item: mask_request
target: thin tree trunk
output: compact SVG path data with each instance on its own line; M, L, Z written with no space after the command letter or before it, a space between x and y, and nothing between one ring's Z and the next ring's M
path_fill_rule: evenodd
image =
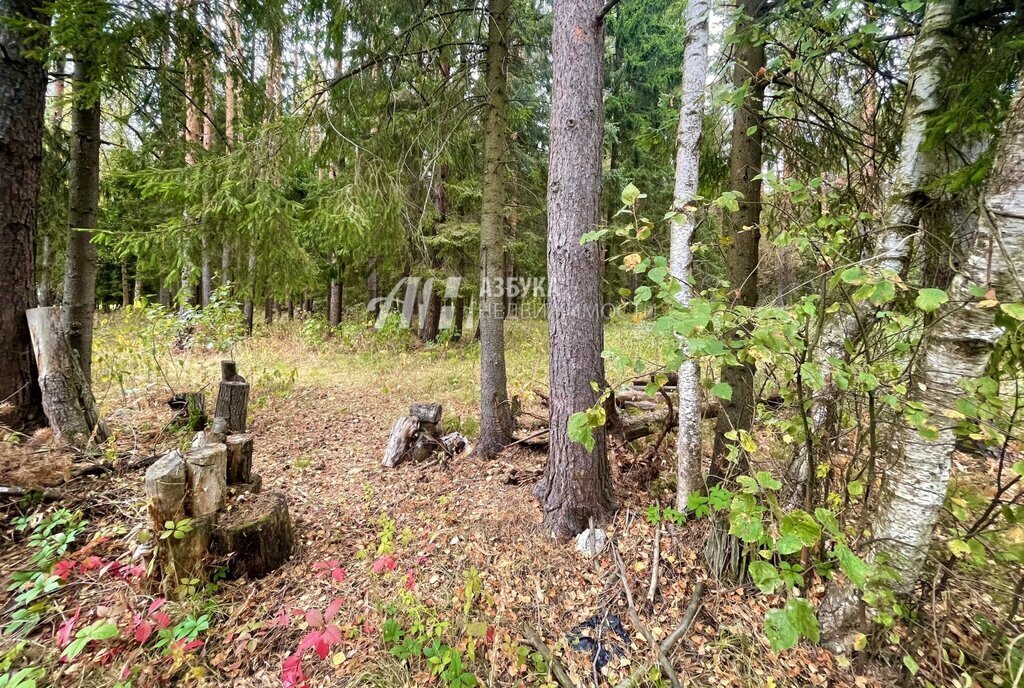
M328 300L328 323L330 327L337 327L341 321L341 283L336 279L331 279L329 287Z
M64 328L70 345L76 351L86 384L91 380L91 365L97 260L97 250L92 241L97 221L99 193L99 166L101 113L98 97L88 98L85 92L94 82L94 65L85 58L76 57L72 83L73 93L69 225L70 229L65 266L63 305Z
M142 277L140 271L140 267L137 259L134 266L133 295L133 302L139 301L143 295L143 288Z
M43 236L40 260L40 270L37 276L38 284L38 302L40 306L48 306L53 305L53 268L54 256L53 237L49 231ZM63 108L65 93L65 80L61 77L57 77L54 82L52 124L55 130L59 130L63 124L64 113ZM54 71L62 74L66 68L66 61L62 55L55 60Z
M201 145L202 129L201 112L198 103L201 87L200 74L191 55L186 55L184 60L185 70L184 78L185 98L185 148L184 161L186 166L194 166L196 162L196 150ZM182 246L181 294L183 307L196 304L194 276L195 269L189 237L192 230L190 226L194 219L189 217L186 212L185 221L186 226ZM192 15L195 10L194 5L190 0L186 0L183 4L184 11ZM191 51L191 46L181 45L180 50ZM205 254L201 251L201 258Z
M887 478L868 529L873 543L865 555L872 559L884 554L887 562L898 574L892 586L897 594L910 592L921 573L929 548L932 531L948 490L950 475L950 459L955 447L954 424L946 414L965 395L964 384L984 375L996 342L1005 330L994 322L997 309L985 307L971 292L971 284L980 284L992 290L998 303L1018 303L1024 300L1021 267L1024 263L1024 73L999 146L979 221L976 243L962 271L953 280L948 302L940 308L925 335L911 375L910 400L929 412L934 438L923 437L916 428L904 422L896 435ZM820 616L824 638L840 645L858 615L859 595L851 585L831 585L821 605Z
M122 262L120 266L121 284L122 308L127 308L131 301L130 281L128 271L128 266L126 262Z
M0 46L4 55L0 62L0 248L0 333L0 404L12 403L23 421L33 421L42 417L42 406L34 369L31 342L25 311L36 306L35 245L42 156L42 140L45 111L46 75L42 64L23 53L34 46L24 44L23 37L5 22L0 22ZM23 15L45 23L49 19L36 9L36 3L23 0L0 0L0 16Z
M508 96L507 91L508 45L510 39L510 0L488 0L488 41L486 75L487 103L484 136L484 159L480 237L481 291L480 315L481 349L481 431L475 452L483 458L492 458L512 439L513 419L508 399L506 372L501 280L505 258L504 248L507 150L509 146L507 115Z
M548 243L550 371L550 442L546 473L535 489L544 515L544 526L555 538L571 537L588 527L589 520L601 521L615 509L604 426L593 428L593 449L569 439L568 426L570 415L596 407L599 395L591 385L604 385L601 277L601 248L597 242L581 243L582 234L594 230L599 222L602 160L604 25L597 17L603 3L599 0L555 0L552 39L553 68L548 189Z
M205 61L202 78L203 82L202 147L208 153L212 150L214 134L213 117L215 113L215 96L212 61L209 57ZM209 229L204 223L201 241L201 303L203 307L210 306L213 288L214 244L209 234ZM204 11L207 32L212 32L212 20Z
M766 0L741 0L742 15L737 21L736 33L742 37L735 47L734 88L747 88L747 98L733 114L729 188L742 193L737 212L729 213L726 218L727 233L731 241L727 252L726 269L733 304L753 308L758 303L758 274L761 202L762 130L762 110L766 83L761 74L765 64L765 46L755 35L756 24L766 9ZM755 367L753 361L743 361L739 365L722 367L721 380L732 388L731 399L722 401L722 409L718 415L709 479L713 483L729 483L749 470L747 460L741 450L738 460L731 462L726 460L728 445L727 432L751 429L755 407L754 377ZM708 566L715 577L738 579L743 575L742 548L729 531L728 518L720 517L714 520L707 546Z
M671 221L670 272L680 285L676 298L682 308L688 307L692 294L692 256L691 243L694 230L694 210L690 208L697 193L700 161L699 142L701 134L708 60L708 34L709 6L707 0L690 0L686 3L682 93L678 129L673 209L674 215ZM680 367L678 383L677 474L677 509L685 511L689 495L703 489L700 426L699 369L696 361L687 357Z
M936 157L925 148L925 133L930 119L941 107L941 86L951 65L955 46L949 32L957 0L933 0L927 3L923 23L909 62L911 79L895 176L883 218L884 225L873 261L878 268L902 275L906 273L910 258L912 239L919 227L922 209L929 201L926 187L936 174ZM847 341L856 342L863 336L859 325L873 321L876 308L868 301L862 301L850 309L840 310L825 320L811 353L826 382L825 388L813 398L808 417L808 423L812 436L819 447L826 443L821 439L832 434L826 429L837 419L838 401L841 396L833 381L834 369L830 359L845 359ZM806 443L800 442L788 471L788 479L793 489L790 503L799 503L812 475L810 454Z

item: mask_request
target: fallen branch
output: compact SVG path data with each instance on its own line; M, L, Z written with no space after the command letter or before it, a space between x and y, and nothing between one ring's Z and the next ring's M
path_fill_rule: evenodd
M630 618L634 625L646 639L657 656L657 662L664 674L669 680L673 688L680 688L681 684L666 654L655 640L650 630L641 620L637 611L627 577L624 564L615 545L612 541L610 546L620 579L624 589Z
M698 611L704 588L704 581L698 581L681 623L662 643L660 649L662 655L667 656L678 642L690 629ZM617 688L633 688L640 683L647 674L650 664L646 664L637 669L629 676L615 687Z
M544 658L548 665L550 672L562 688L576 688L575 684L569 676L565 669L539 634L528 624L524 622L521 626L521 632L528 641Z
M653 549L653 561L651 579L647 597L649 603L653 604L657 590L658 584L660 561L660 542L662 529L660 523L656 527Z
M57 501L62 499L66 496L62 492L40 488L28 488L13 486L0 486L0 497L20 498L25 497L37 497L44 501Z

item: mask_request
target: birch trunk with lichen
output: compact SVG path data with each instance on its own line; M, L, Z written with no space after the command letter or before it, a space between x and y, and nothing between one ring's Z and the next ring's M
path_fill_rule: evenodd
M700 157L699 146L704 110L704 95L708 64L708 31L709 5L707 0L689 0L686 5L682 89L678 129L673 207L674 214L671 221L670 272L680 285L675 298L683 309L689 305L692 294L691 279L692 250L690 245L694 231L693 200L697 193ZM685 511L689 495L702 489L703 484L700 429L699 371L697 361L687 357L680 366L678 384L677 479L676 507Z
M933 0L927 4L921 28L909 61L910 79L898 160L883 217L883 226L876 253L870 263L883 273L905 274L911 255L912 239L917 232L923 208L930 202L926 187L942 170L936 155L925 147L927 123L941 107L941 87L956 50L950 30L958 0ZM846 359L846 341L859 341L863 334L862 325L872 321L875 306L866 300L847 310L840 310L824 320L815 341L810 346L813 359L822 372L826 384L811 402L808 420L812 436L819 439L836 416L839 394L834 384L834 360ZM811 457L807 445L800 442L788 471L792 493L790 504L794 506L801 501L810 476Z
M929 415L934 431L924 438L915 427L905 424L898 429L887 478L869 525L873 547L865 553L870 560L883 560L898 573L892 589L897 593L909 592L919 577L926 558L932 532L949 485L951 455L955 447L954 422L948 414L964 394L963 382L983 376L996 341L1003 335L1003 329L996 324L993 304L979 301L970 293L972 284L984 285L999 303L1015 303L1024 300L1020 265L1024 267L1024 99L1019 88L997 154L980 214L975 245L961 271L953 279L948 301L937 313L932 326L924 335L921 351L912 369L910 401L920 404ZM857 614L860 599L852 585L831 585L819 613L824 639L841 646Z

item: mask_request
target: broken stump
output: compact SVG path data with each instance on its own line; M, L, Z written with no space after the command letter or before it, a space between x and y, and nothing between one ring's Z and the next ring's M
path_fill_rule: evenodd
M294 541L292 525L285 495L278 493L269 493L256 496L250 500L238 503L231 512L224 514L214 531L211 543L211 550L215 555L228 557L227 567L229 576L233 578L243 577L256 578L264 575L286 563L292 552Z
M44 412L58 440L83 451L90 443L102 444L106 439L106 431L101 421L94 397L82 371L77 357L67 340L60 309L50 307L28 309L25 313L35 358Z
M394 468L405 455L419 428L420 420L415 416L401 416L393 426L389 440L384 455L382 463L384 467Z

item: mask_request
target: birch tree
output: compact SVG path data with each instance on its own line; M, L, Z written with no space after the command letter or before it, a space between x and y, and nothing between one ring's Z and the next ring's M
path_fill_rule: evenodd
M1017 307L1024 298L1024 283L1021 272L1024 265L1024 99L1019 90L1010 111L982 205L974 248L961 271L954 277L947 302L937 311L933 326L926 332L912 371L909 400L930 415L925 433L904 421L897 433L889 461L889 471L876 509L870 519L871 547L866 556L876 561L885 561L898 574L892 587L897 594L910 592L921 573L928 551L931 534L949 486L951 456L955 447L954 422L949 415L965 392L964 383L983 376L995 344L1005 331L998 323L992 301ZM840 642L856 618L859 602L857 591L851 585L833 585L828 591L819 613L824 637ZM988 294L979 302L975 284Z
M692 251L690 246L694 230L694 217L691 205L697 192L700 159L699 144L704 107L704 94L708 65L708 25L709 5L707 0L688 0L685 13L685 33L681 103L678 128L673 208L670 230L670 272L680 285L676 297L680 307L687 308L692 295L691 276ZM696 360L686 357L681 364L678 383L677 478L676 509L685 510L689 494L701 489L703 481L701 459L699 380L699 368Z
M872 264L880 273L902 275L906 272L911 255L912 239L919 227L922 210L928 202L926 187L936 176L936 157L925 146L928 121L941 107L941 87L944 76L950 67L955 49L949 31L956 7L956 0L933 0L927 4L922 25L909 62L910 78L898 160L883 216L883 225ZM827 386L812 400L808 419L812 437L819 438L835 416L840 395L833 382L834 367L831 361L845 359L847 341L857 342L862 335L861 325L872 321L876 307L866 300L825 320L812 350L813 360L821 370ZM792 502L798 502L813 474L812 457L806 444L801 442L789 471L790 480L795 487Z

